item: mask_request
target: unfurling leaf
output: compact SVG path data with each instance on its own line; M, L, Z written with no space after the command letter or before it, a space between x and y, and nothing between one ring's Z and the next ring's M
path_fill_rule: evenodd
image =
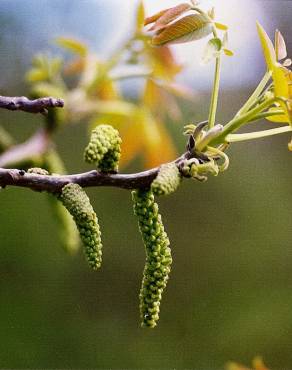
M72 38L70 38L60 37L56 39L57 44L62 47L70 51L75 54L77 54L83 57L85 57L87 53L87 48L84 44L79 41Z
M224 48L223 51L225 55L230 57L234 56L234 54L232 50Z
M136 16L136 29L137 31L141 31L144 25L145 13L144 4L143 6L143 1L141 0L139 4L138 5Z
M215 19L215 9L213 6L212 9L207 12L208 16L213 20Z
M228 26L224 24L217 22L215 22L215 27L220 30L225 31L229 30L228 29Z
M233 51L227 48L228 44L228 34L227 30L224 34L224 35L222 43L222 48L225 55L230 57L234 55Z
M146 26L157 21L159 18L169 10L169 8L167 9L165 9L157 13L152 16L146 18L144 22L144 26Z
M259 36L263 50L267 66L269 71L273 71L275 63L276 63L277 59L276 60L276 55L273 44L269 37L263 28L258 22L257 24L257 28Z
M169 44L184 43L192 41L201 39L207 36L212 33L212 24L206 16L199 14L194 15L189 15L169 25L159 33L152 38L152 45L159 46Z
M276 30L275 37L275 45L276 57L278 61L279 61L286 58L287 56L287 51L286 44L284 38L279 30Z
M218 38L214 38L210 40L209 41L206 46L202 60L204 64L206 64L218 56L221 50L222 46L222 41Z
M191 9L190 5L186 3L182 3L175 7L171 8L166 11L158 18L156 22L150 29L150 31L159 31L163 29L171 22L175 20L180 16Z
M258 31L264 54L264 55L268 70L272 75L273 82L274 88L274 93L275 97L287 99L287 103L280 101L280 104L286 115L287 120L291 125L292 116L292 112L290 104L291 93L289 83L289 77L287 74L287 69L280 64L277 60L277 56L272 42L267 34L261 25L258 22L257 25Z

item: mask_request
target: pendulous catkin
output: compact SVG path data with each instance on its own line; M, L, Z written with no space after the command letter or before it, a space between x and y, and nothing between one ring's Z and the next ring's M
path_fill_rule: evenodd
M84 154L84 158L86 162L91 163L95 163L98 169L102 172L117 172L118 168L119 161L121 153L121 139L118 131L109 125L99 125L92 131L89 144L86 148Z
M180 184L182 179L181 175L175 163L169 163L171 164L166 164L161 166L159 172L157 176L154 180L151 185L151 190L153 191L154 195L160 196L161 195L168 195L176 191Z
M101 234L96 214L93 209L89 199L84 190L77 184L69 183L62 188L62 192L59 197L65 207L73 217L80 234L80 236L85 248L85 254L91 268L95 270L101 266L102 256L102 251Z
M134 190L132 194L134 205L134 213L138 218L139 228L142 236L146 251L146 262L143 275L142 286L140 292L140 310L142 322L142 326L154 328L157 324L159 318L160 306L163 291L165 288L168 280L172 261L171 252L169 245L170 243L162 222L161 216L158 211L158 206L154 200L154 196L151 190Z

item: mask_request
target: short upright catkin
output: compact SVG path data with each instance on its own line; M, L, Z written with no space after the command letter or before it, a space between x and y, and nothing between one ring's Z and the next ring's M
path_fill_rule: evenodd
M157 324L159 317L160 305L163 291L166 286L169 276L171 263L172 263L171 251L169 247L169 240L162 223L161 216L158 212L158 206L154 200L154 196L151 190L137 190L132 192L134 207L134 212L138 218L139 227L146 249L146 262L144 270L142 285L140 293L140 310L142 322L142 326L154 328Z
M102 256L102 251L101 234L96 214L93 209L89 199L84 190L77 184L69 183L62 188L62 192L59 197L65 207L73 217L78 229L85 248L85 253L91 268L95 270L101 266Z
M151 189L155 195L168 195L176 191L180 184L182 179L182 177L180 173L176 164L174 163L168 163L170 164L165 164L160 167L159 172L157 176L154 180L151 185Z
M118 168L118 165L121 153L121 139L118 131L109 125L99 125L92 131L89 143L85 150L84 154L84 158L86 162L91 163L95 163L101 172L117 172Z

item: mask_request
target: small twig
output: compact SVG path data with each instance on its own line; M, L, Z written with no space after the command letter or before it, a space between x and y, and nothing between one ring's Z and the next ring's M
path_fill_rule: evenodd
M30 138L25 142L21 144L17 145L11 147L3 153L0 157L0 167L4 167L13 166L19 163L30 159L33 157L41 156L46 152L48 147L50 143L50 136L49 132L45 129L41 128Z
M47 97L31 100L26 97L12 97L0 96L0 108L2 108L14 111L19 110L31 113L46 113L47 108L62 108L64 105L64 101L61 99L51 97Z

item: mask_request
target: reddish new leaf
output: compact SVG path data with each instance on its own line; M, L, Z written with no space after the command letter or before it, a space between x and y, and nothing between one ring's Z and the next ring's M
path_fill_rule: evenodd
M169 44L183 43L201 39L207 36L212 33L212 23L204 16L200 14L193 15L189 15L169 25L157 35L153 37L152 41L153 45L158 46Z

